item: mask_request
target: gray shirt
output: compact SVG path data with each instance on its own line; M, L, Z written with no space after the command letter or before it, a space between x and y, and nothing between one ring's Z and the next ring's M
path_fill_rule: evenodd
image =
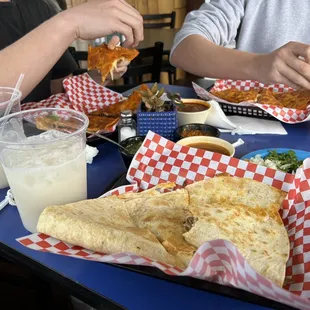
M201 6L199 10L193 11L187 15L182 28L176 35L171 53L172 54L177 45L188 36L195 34L202 36L218 45L225 46L233 46L240 50L256 53L268 53L291 41L295 41L310 44L310 0L211 0L210 3L206 3Z

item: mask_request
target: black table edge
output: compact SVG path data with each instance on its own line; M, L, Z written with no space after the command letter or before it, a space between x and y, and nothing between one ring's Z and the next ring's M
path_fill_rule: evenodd
M99 310L101 309L108 310L115 310L126 309L125 307L117 303L110 299L105 297L82 285L66 277L60 273L31 258L24 254L20 253L14 249L0 242L0 256L19 264L23 265L33 271L33 273L37 275L46 280L48 279L66 289L69 294L77 298L91 306Z

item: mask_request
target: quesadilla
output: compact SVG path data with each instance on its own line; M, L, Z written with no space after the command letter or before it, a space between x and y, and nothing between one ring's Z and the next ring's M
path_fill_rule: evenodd
M130 216L137 227L147 229L153 233L170 254L174 255L178 258L187 266L196 250L196 248L185 241L183 235L187 230L186 222L191 215L191 213L181 205L188 201L188 193L184 190L179 190L174 193L168 194L164 194L159 197L146 198L139 200L132 200L126 203L127 205ZM175 203L173 195L178 201L185 202L180 204Z
M306 110L308 106L310 103L310 90L299 90L295 91L278 93L274 93L274 97L280 102L282 106L289 108L291 108L301 110Z
M118 196L126 203L126 208L130 216L137 227L147 229L151 231L163 245L170 254L174 255L178 258L187 266L196 250L196 248L185 241L183 235L188 229L187 223L192 214L187 210L189 199L188 192L184 189L180 189L172 191L175 187L175 183L167 183L160 184L151 189L138 193L129 193Z
M102 46L93 47L89 44L88 51L88 70L96 69L100 71L102 76L102 82L104 82L108 74L110 74L113 81L113 72L117 67L117 63L124 60L128 61L132 61L139 53L136 49L130 49L118 46L113 49L109 49L106 44L100 45Z
M121 195L83 201L62 206L55 206L47 207L40 216L37 227L38 231L70 243L99 252L109 254L124 252L131 252L139 255L184 269L189 263L197 248L205 242L217 239L227 240L234 244L247 261L256 271L280 286L284 283L286 262L289 254L289 241L286 230L278 212L286 193L267 185L253 180L234 177L223 174L212 179L196 182L181 189L176 189L175 183L170 182L160 184L150 189L136 193L126 193Z
M114 196L106 198L82 201L61 206L52 206L45 208L41 215L37 226L37 230L53 237L72 244L81 246L87 249L103 253L110 254L124 252L129 252L172 265L184 268L184 264L174 256L168 253L152 232L147 229L138 228L130 217L123 201Z
M190 214L186 209L189 201L188 192L184 189L172 191L175 187L175 183L164 183L144 192L136 193L129 193L118 196L112 196L69 204L62 206L52 206L45 209L39 218L38 231L50 235L63 241L75 244L96 251L109 254L127 251L182 268L186 267L197 248L185 242L183 235L186 229L184 224ZM94 239L97 234L97 240Z
M221 91L211 91L211 94L217 97L233 103L248 102L256 102L258 96L259 90L254 90L242 91L235 88L232 88Z
M119 117L122 111L127 110L136 111L138 107L141 102L142 97L140 93L138 91L134 91L125 99L110 105L104 106L102 108L92 112L87 115L90 116L98 116L115 117ZM139 89L143 89L144 86L141 85Z
M249 206L274 209L278 211L287 193L268 185L251 179L234 177L227 174L221 174L213 178L200 181L186 186L185 189L189 191L190 199L190 211L192 203L198 204L199 203L205 204L216 203L224 203L241 204Z
M205 242L218 239L223 239L229 241L234 244L252 268L282 288L285 279L286 265L289 255L290 246L286 230L277 211L272 209L257 207L250 207L242 205L233 205L228 202L223 203L203 204L200 201L198 204L194 203L191 208L192 212L198 219L190 231L184 234L185 240L196 247L198 247Z
M278 100L276 98L271 90L267 89L262 89L262 90L259 95L258 98L257 102L261 104L263 104L267 105L283 107L284 105Z

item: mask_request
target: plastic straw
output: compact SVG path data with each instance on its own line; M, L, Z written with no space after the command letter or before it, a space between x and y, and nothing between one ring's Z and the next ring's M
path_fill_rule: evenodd
M21 73L18 80L16 84L13 92L11 96L10 101L7 107L3 116L7 116L10 112L12 108L14 103L13 99L15 98L13 97L17 95L17 91L19 90L24 77L24 75L25 74Z

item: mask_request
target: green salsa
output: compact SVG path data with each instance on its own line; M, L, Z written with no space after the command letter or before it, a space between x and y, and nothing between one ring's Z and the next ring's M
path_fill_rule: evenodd
M139 140L136 140L129 142L125 147L127 151L125 152L129 155L134 155L138 150L141 146L143 142L144 141Z

